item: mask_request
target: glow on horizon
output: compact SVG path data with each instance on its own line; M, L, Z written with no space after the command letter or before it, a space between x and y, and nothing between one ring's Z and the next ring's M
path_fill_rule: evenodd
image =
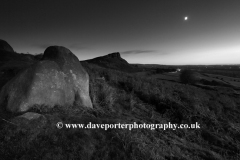
M165 56L161 55L154 54L154 56L144 55L143 55L137 59L135 57L131 56L121 56L124 58L130 63L150 64L154 64L171 65L212 65L231 64L240 64L240 49L236 51L237 50L232 49L232 50L215 52L196 53L194 54L188 53L190 54L181 54L163 55Z
M221 48L214 50L214 49L207 51L207 49L196 52L194 52L194 49L183 51L175 51L174 53L164 54L158 53L156 50L156 53L149 53L135 54L131 55L121 54L121 57L126 60L130 63L148 64L152 64L175 65L202 65L235 64L240 64L240 46L238 47L225 48L227 49ZM91 59L97 57L106 55L116 51L98 51L94 50L90 51L86 50L87 51L78 51L73 49L69 49L82 61L83 60ZM13 49L18 53L25 53L36 54L43 53L45 49L38 49L29 47L31 48L27 49L23 49L19 48ZM26 53L25 50L29 50ZM118 52L117 49L116 52Z

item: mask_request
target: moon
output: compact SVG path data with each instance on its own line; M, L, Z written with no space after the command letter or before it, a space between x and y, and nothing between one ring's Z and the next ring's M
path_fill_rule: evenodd
M185 16L184 19L186 22L188 20L188 16Z

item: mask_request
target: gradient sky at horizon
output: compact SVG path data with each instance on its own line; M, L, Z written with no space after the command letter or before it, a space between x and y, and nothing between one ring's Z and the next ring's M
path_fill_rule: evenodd
M82 60L89 59L115 52L120 52L122 57L130 63L178 65L187 64L240 64L240 0L123 0L119 1L115 0L20 0L2 0L0 8L0 39L6 40L13 48L16 52L23 53L32 53L30 54L43 53L46 47L53 45L60 45L68 48ZM188 16L188 20L184 21L184 16Z

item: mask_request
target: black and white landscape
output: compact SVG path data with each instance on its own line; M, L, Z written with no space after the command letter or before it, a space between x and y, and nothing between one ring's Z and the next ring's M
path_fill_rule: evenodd
M67 1L62 0L40 1L1 1L0 11L0 160L20 159L24 160L37 159L76 160L80 159L89 160L110 160L114 159L137 160L236 160L240 158L240 1L236 0L227 1L223 0L181 0L177 1L161 0L137 1L133 0L123 1L94 0L82 1L75 0ZM95 126L91 129L87 128L67 128L65 124L120 124L189 124L199 124L200 127L195 128L139 129L115 128L106 130Z

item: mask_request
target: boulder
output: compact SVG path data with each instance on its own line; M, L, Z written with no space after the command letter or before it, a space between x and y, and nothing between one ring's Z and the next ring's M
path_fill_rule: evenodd
M45 116L37 113L31 112L27 112L23 114L15 117L11 119L9 119L9 123L15 124L17 126L26 126L26 124L33 123L35 123L34 126L35 127L36 127L36 122L40 122L40 121L44 122L41 124L46 124L47 122L47 120Z
M27 112L22 115L18 116L18 118L24 118L28 120L31 120L40 118L42 115L34 112Z
M6 109L11 112L24 112L28 110L35 105L46 106L51 108L57 105L62 106L79 105L92 108L92 104L91 100L89 96L89 78L88 74L84 69L80 63L78 59L71 51L64 47L58 46L51 46L46 49L42 58L42 60L32 65L28 68L21 72L5 85L2 89L0 93L0 106L6 106Z
M13 48L5 41L0 39L0 50L11 52L14 52Z

